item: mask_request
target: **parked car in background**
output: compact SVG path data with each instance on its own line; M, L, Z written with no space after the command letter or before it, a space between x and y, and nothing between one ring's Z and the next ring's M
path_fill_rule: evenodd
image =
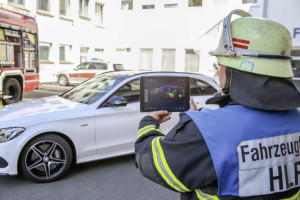
M121 71L125 70L124 65L119 63L103 62L85 62L78 65L78 66L71 70L65 70L61 71L56 75L58 83L63 86L71 85L75 85L80 83L88 79L93 77L97 74L98 74L109 71Z
M81 163L134 153L134 145L137 135L138 122L147 114L140 112L140 78L144 76L174 76L181 77L186 76L190 77L190 94L198 108L203 107L217 108L216 105L205 105L205 101L218 91L218 86L212 78L194 73L156 72L123 71L121 72L107 72L96 76L74 87L70 90L60 95L10 105L0 108L0 175L15 175L19 173L36 182L48 182L57 180L67 173L72 164ZM173 113L170 121L161 124L160 128L165 134L179 121L179 113Z

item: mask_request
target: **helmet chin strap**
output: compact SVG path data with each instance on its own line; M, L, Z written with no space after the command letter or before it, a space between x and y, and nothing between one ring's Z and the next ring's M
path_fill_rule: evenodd
M224 88L221 89L221 93L224 94L229 94L231 84L231 80L232 76L231 68L226 66L225 72L226 76L226 79Z

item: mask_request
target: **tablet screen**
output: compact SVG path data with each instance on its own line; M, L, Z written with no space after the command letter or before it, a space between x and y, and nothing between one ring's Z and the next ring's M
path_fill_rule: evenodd
M141 77L140 81L141 89L140 107L141 112L147 112L159 110L165 110L174 112L178 112L185 111L189 110L190 88L190 77L170 77L150 76L148 77Z

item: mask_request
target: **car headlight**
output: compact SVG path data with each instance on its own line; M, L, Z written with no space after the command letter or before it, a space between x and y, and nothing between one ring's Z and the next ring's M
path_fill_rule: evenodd
M19 127L13 127L9 128L0 128L0 143L6 142L18 136L26 130L25 128Z

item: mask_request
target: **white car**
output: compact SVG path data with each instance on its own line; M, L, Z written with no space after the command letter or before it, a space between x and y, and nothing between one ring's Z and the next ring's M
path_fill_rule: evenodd
M191 95L199 108L205 106L205 101L217 91L218 85L209 77L194 73L148 72L122 71L124 72L107 72L94 77L64 93L58 96L53 96L27 102L13 104L0 108L0 175L15 175L19 173L36 182L49 182L61 178L69 169L72 164L80 163L134 153L134 147L139 121L147 114L140 112L139 92L140 88L140 77L145 76L190 76L190 83ZM161 125L161 130L166 134L178 121L178 113L173 113L171 120Z
M73 69L69 70L65 70L61 71L56 75L58 83L63 86L71 85L75 85L80 83L88 79L93 77L98 74L109 71L121 71L125 70L124 66L120 63L104 62L95 62L91 61L93 62L83 62Z

